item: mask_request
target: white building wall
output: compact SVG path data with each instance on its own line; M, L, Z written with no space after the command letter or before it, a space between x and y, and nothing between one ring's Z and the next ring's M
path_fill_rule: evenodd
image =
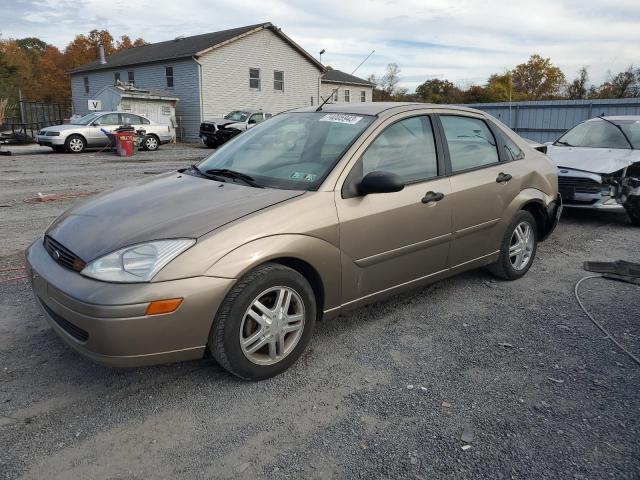
M365 94L366 102L372 102L373 88L374 87L368 86L329 82L322 82L321 87L321 101L323 101L332 94L332 92L338 87L338 101L332 100L330 101L334 103L345 103L345 91L349 90L350 103L361 103L361 95L363 91Z
M241 38L223 46L216 48L199 58L202 68L202 83L203 115L205 119L221 116L233 110L241 108L255 108L276 114L283 111L318 103L318 84L321 73L319 69L297 50L270 30L265 29ZM260 89L252 89L249 85L249 68L260 68ZM274 71L284 71L284 91L274 90Z

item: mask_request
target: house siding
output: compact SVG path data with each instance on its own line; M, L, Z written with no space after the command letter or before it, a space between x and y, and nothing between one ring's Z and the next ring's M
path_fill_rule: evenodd
M335 88L339 88L338 93L338 103L345 103L345 99L344 94L346 89L350 91L350 103L361 103L361 92L364 91L366 98L366 102L371 102L372 100L373 88L369 86L357 85L343 83L329 82L322 82L321 87L321 101L323 101L330 96Z
M179 141L182 137L185 141L198 141L199 125L201 121L199 79L199 67L195 61L190 59L178 61L169 61L162 63L132 66L91 72L72 74L71 78L73 105L74 113L87 114L87 101L94 98L99 91L106 86L115 85L114 72L120 72L121 81L127 81L127 71L134 71L136 87L163 90L171 93L180 99L176 106L176 117L180 127L176 133ZM174 71L174 88L167 88L165 78L165 66L172 66ZM85 76L89 78L89 94L85 94L84 81Z
M310 105L312 97L314 106L318 101L318 84L321 72L319 68L312 63L289 44L273 32L265 29L240 38L210 51L200 57L203 73L203 115L205 119L219 117L233 110L241 108L255 108L276 114L286 110ZM249 68L260 68L261 89L257 90L249 88ZM274 90L274 71L284 71L284 91Z

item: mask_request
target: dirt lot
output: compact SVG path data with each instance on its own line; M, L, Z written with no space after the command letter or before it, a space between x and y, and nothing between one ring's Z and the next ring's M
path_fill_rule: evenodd
M292 369L274 380L248 384L228 375L210 359L173 365L125 370L96 366L68 349L46 325L32 298L27 282L18 278L21 271L0 272L0 478L95 478L128 479L165 478L522 478L640 478L640 369L621 353L583 316L573 297L573 284L586 273L580 267L585 259L639 261L640 230L631 226L624 216L566 212L554 236L542 245L529 275L517 282L500 282L478 270L319 324L310 348ZM125 161L107 153L43 154L38 147L22 148L17 156L0 158L0 269L21 267L21 251L76 199L31 203L37 193L95 192L158 172L187 165L209 153L201 147L172 146ZM640 294L639 287L597 279L584 285L583 296L589 309L636 355L640 354ZM463 450L462 434L472 447Z

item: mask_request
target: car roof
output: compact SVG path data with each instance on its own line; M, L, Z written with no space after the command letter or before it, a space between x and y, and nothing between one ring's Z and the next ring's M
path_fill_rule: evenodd
M412 110L429 108L438 109L446 109L486 115L486 113L475 109L466 107L451 105L423 103L417 102L363 102L361 103L336 103L338 104L328 103L323 106L321 112L332 113L345 113L367 115L388 115ZM289 112L314 112L318 109L317 105L290 110Z
M610 116L596 117L586 120L589 121L596 121L604 119L606 120L613 121L640 121L640 115L618 115L616 116Z

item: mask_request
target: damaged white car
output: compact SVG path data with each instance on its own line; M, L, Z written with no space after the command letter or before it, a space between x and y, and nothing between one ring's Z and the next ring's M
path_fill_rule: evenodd
M592 118L572 128L547 147L547 155L558 165L559 187L565 207L585 208L618 211L625 210L634 225L640 226L640 116L610 116Z

